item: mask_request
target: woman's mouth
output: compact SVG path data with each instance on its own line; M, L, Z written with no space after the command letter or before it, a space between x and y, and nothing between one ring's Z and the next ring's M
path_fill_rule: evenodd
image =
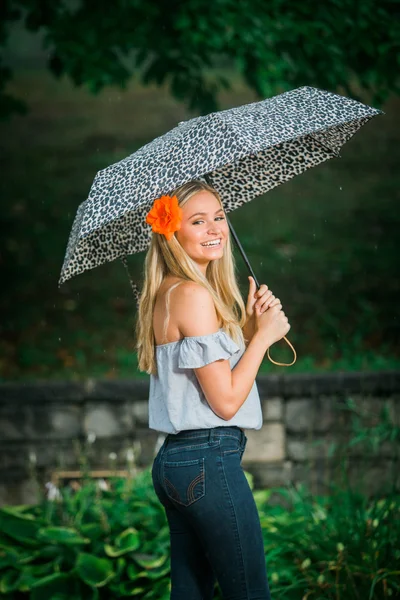
M222 239L220 238L216 239L211 241L200 244L204 247L211 247L211 248L215 247L219 247L221 244Z

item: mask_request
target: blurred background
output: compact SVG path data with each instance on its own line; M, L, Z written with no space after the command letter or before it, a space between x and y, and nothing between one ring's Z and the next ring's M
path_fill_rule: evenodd
M154 490L150 467L165 437L148 426L148 374L139 373L133 341L136 306L124 265L118 260L87 271L57 288L67 243L78 206L86 199L96 173L132 153L183 120L259 100L306 85L342 94L385 111L371 120L343 147L340 159L330 159L228 215L261 284L266 283L280 299L292 325L289 336L299 355L294 367L283 369L265 359L259 371L273 376L258 377L263 420L260 431L246 430L245 472L259 512L272 596L281 600L305 598L393 600L400 597L400 456L399 237L400 3L390 0L245 0L168 0L0 0L0 568L0 598L42 600L132 598L170 600L169 524ZM235 247L238 281L245 300L248 292L248 271ZM282 341L271 348L272 359L290 363L292 350ZM127 258L133 278L141 282L144 252Z
M118 161L188 118L262 99L305 84L334 91L383 109L385 113L364 126L342 150L342 157L323 163L229 215L260 283L266 283L281 300L291 323L290 338L299 355L295 366L283 371L265 359L260 371L276 373L394 369L400 366L399 329L399 186L399 23L395 2L333 0L317 6L312 2L201 2L122 2L5 0L0 6L0 170L1 216L0 380L18 380L149 377L139 373L132 341L136 309L126 272L118 260L82 274L57 288L70 230L79 204L85 200L97 171ZM244 299L248 292L247 269L235 248L238 278ZM284 343L276 345L270 355L277 361L289 362L292 353ZM132 276L141 280L143 253L128 258Z

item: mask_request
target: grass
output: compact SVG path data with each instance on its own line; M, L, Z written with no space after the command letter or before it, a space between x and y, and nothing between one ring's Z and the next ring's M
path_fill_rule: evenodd
M54 80L44 70L33 69L17 71L10 90L27 100L31 113L0 125L1 194L5 208L0 229L4 250L2 254L3 292L1 296L0 380L51 379L80 379L86 377L148 377L138 372L133 343L135 308L125 271L119 260L73 278L58 290L57 284L70 230L78 205L87 197L95 172L135 151L140 146L193 115L171 98L165 88L145 88L132 84L126 92L107 88L98 98L72 86L66 79ZM328 161L229 215L260 282L265 282L279 296L292 326L288 337L298 352L298 362L285 371L265 359L259 372L291 372L331 370L373 370L400 367L398 296L399 292L397 238L400 220L397 202L400 176L396 167L398 99L392 98L384 108L386 115L370 122L343 148L342 159ZM234 91L221 94L221 109L257 100L234 76ZM275 361L291 362L291 352L282 341L270 351ZM235 252L238 278L245 299L247 295L247 273L240 255ZM144 253L128 257L133 277L140 278Z

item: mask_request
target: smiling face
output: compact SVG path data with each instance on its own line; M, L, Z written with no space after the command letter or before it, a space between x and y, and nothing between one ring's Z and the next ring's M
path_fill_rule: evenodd
M203 190L198 192L187 201L182 207L182 220L181 227L175 234L177 239L186 252L197 264L205 276L209 261L222 258L224 249L229 232L229 227L223 210L217 198L209 191ZM217 240L221 240L215 245L206 246L206 243Z

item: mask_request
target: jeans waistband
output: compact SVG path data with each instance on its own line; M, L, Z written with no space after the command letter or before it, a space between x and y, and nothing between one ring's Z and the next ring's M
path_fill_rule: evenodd
M184 430L176 434L167 434L165 441L179 439L207 438L210 442L222 436L227 436L236 437L242 444L246 436L244 432L241 428L235 426L218 426L213 428Z

